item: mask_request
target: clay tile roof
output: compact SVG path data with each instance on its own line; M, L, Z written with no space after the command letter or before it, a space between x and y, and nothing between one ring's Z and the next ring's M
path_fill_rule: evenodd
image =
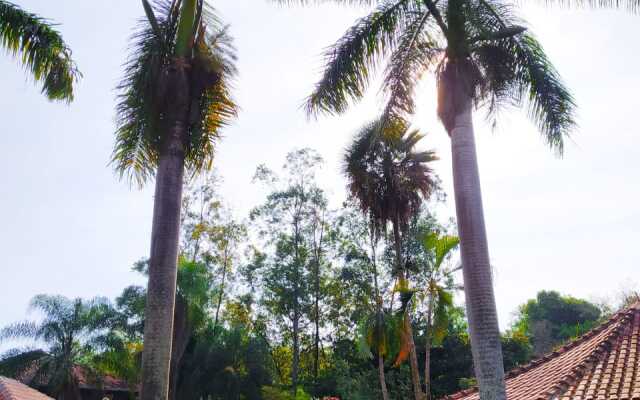
M53 399L21 383L15 380L0 376L0 400L53 400Z
M129 391L130 389L125 381L109 375L105 375L98 378L98 380L94 377L84 368L80 366L74 366L73 373L78 382L79 389L94 389L99 388L106 391Z
M512 400L606 400L610 399L625 400L640 400L640 301L613 315L609 320L575 340L551 353L509 372L506 376L507 399ZM478 388L471 388L446 397L447 400L479 400Z

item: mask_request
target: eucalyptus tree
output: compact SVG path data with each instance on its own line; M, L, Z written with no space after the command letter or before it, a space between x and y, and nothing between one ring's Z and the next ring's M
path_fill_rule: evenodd
M35 14L31 13L12 3L4 0L0 0L0 46L5 48L9 54L18 59L34 80L42 85L41 91L50 100L72 101L74 96L74 85L81 76L71 56L71 51L60 34L49 21Z
M388 347L387 326L384 322L385 314L383 309L384 303L383 277L378 267L380 234L368 216L361 213L359 207L352 202L344 203L343 211L337 221L337 229L339 233L339 253L344 257L344 264L339 277L333 282L340 287L336 291L336 304L330 312L332 321L340 323L340 315L345 313L349 322L356 320L361 321L359 341L366 357L376 357L380 387L383 400L389 399L384 368L384 357L392 358L392 353ZM349 286L355 287L355 299L346 297L354 290L344 290ZM373 321L369 318L372 313L374 316ZM346 324L348 330L351 324ZM373 296L373 305L370 300Z
M356 22L326 53L324 73L307 102L308 113L343 113L351 103L362 98L378 66L385 65L382 75L382 89L386 102L383 113L386 118L414 114L414 91L426 72L436 77L438 92L438 115L451 139L452 162L457 220L461 244L461 254L475 370L482 399L505 399L504 375L481 194L472 117L473 109L484 107L493 119L504 105L524 106L549 146L562 155L564 140L574 127L574 101L540 44L517 16L513 2L491 0L326 0L338 4L376 5L370 13ZM635 11L640 5L638 0L590 1L578 3L596 7L627 7ZM274 0L280 3L308 4L322 2L309 0ZM559 0L560 4L579 4L568 1Z
M408 273L403 255L403 233L407 231L408 224L412 217L420 211L423 200L429 198L439 187L437 178L428 164L437 159L433 151L417 151L415 147L423 137L417 130L410 130L407 122L401 118L396 117L392 119L381 119L366 125L356 136L353 142L348 148L344 157L344 174L347 178L349 191L358 203L362 212L368 216L375 232L386 231L387 223L392 225L395 256L394 275L406 290ZM406 325L414 394L417 400L421 399L424 395L421 388L418 363L410 320L410 313L408 308Z
M297 393L300 374L301 339L304 333L304 322L308 320L313 308L311 304L313 273L317 268L321 252L319 245L319 224L318 215L326 211L327 201L324 192L316 183L315 174L323 162L318 153L310 149L302 149L289 152L284 167L285 176L280 177L263 165L258 167L254 180L261 182L271 189L263 203L251 211L250 219L267 250L267 256L261 259L263 277L262 282L265 290L263 303L270 312L292 328L286 334L292 339L292 360L291 375L292 393Z
M222 130L236 115L237 108L230 95L230 85L235 72L235 54L228 32L204 0L157 0L150 4L148 0L142 0L146 16L133 37L132 51L125 68L125 74L118 88L120 92L117 109L116 141L112 161L120 177L142 185L155 175L155 189L145 326L141 399L166 399L168 394L174 305L175 300L182 189L185 173L192 176L211 168L216 147Z
M7 351L0 360L0 374L21 379L32 385L45 387L48 393L56 397L61 396L66 399L80 399L78 383L74 370L78 365L88 366L87 361L91 353L90 343L100 332L107 328L112 315L112 310L106 299L98 298L88 301L80 299L71 300L61 296L39 295L31 300L30 309L41 312L43 318L39 322L27 321L15 323L0 329L0 341L28 339L37 345L44 344L45 349L27 348L15 348Z

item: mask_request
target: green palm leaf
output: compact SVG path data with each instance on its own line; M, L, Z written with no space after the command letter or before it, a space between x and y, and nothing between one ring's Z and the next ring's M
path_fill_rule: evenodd
M4 0L0 0L0 45L6 48L10 54L17 58L31 74L35 81L42 85L42 93L52 100L60 100L69 102L73 100L74 90L74 85L81 75L71 57L71 52L59 33L52 26L48 21L34 14L25 11L16 5Z
M117 88L118 93L116 142L112 156L112 163L120 177L141 186L154 176L158 163L163 134L166 130L163 100L167 83L162 72L173 57L178 33L177 29L176 4L168 0L157 0L147 13L147 18L141 20L134 35L130 57L126 64L124 77ZM190 120L188 130L189 136L185 148L185 170L192 175L211 168L222 130L237 116L238 108L231 95L233 81L237 73L235 64L237 59L227 28L221 24L213 9L200 2L203 8L192 56Z
M341 39L327 50L324 55L325 61L324 73L311 95L307 100L307 110L309 114L314 114L319 111L330 113L343 113L351 102L359 100L366 89L377 64L382 57L394 48L403 22L411 10L410 5L414 2L407 0L385 1L367 16L361 19L344 34Z
M433 270L438 270L447 256L457 247L460 242L459 238L457 236L445 235L440 236L437 232L433 232L425 236L423 243L426 250L434 252L435 260L433 266Z

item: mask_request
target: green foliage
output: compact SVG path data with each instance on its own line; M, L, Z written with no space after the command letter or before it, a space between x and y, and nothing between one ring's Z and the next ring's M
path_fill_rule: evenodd
M73 101L74 85L81 75L71 57L71 51L61 36L49 21L22 9L18 6L7 1L0 0L0 44L13 56L17 58L31 74L35 81L42 84L42 93L52 100Z
M284 389L280 389L276 387L270 386L263 386L261 390L262 398L264 400L311 400L311 397L307 394L306 394L302 388L299 388L295 396L288 390Z
M552 350L552 348L580 335L593 328L599 322L601 315L601 310L595 305L587 301L569 296L564 296L554 291L540 291L537 296L521 306L517 317L513 325L513 331L531 338L535 355L541 355Z
M261 400L261 386L272 384L268 345L263 339L248 331L247 327L238 327L228 329L221 329L214 336L212 332L199 334L194 338L185 355L184 360L180 373L177 399L194 400L208 397L225 399L242 398L249 400Z
M175 83L168 80L167 68L179 57L191 67L188 85L189 103L188 138L185 144L185 169L192 175L211 169L217 145L222 129L234 119L237 113L237 106L231 97L231 85L236 72L236 54L226 27L221 24L211 8L200 2L203 8L190 30L191 36L188 41L193 44L190 53L186 56L177 55L178 40L180 22L179 1L159 0L153 3L153 7L146 6L147 19L141 21L138 29L132 38L133 43L131 54L125 68L125 73L118 88L116 141L111 161L120 175L141 186L154 175L164 139L171 129L167 122L172 111L165 98L167 91Z
M378 231L383 230L388 222L405 224L415 214L419 211L423 200L439 189L439 183L428 163L438 160L433 151L416 151L415 146L424 137L417 130L410 131L408 122L398 119L391 122L380 120L367 125L360 130L344 155L343 173L347 179L347 187L350 193L357 201L363 213L369 216Z
M414 113L415 89L426 71L436 75L440 94L438 108L439 116L449 130L455 114L462 103L455 93L461 93L460 88L470 94L476 106L485 106L489 118L494 118L500 109L512 105L528 107L529 115L551 147L562 153L564 140L575 126L574 116L575 102L537 40L522 27L523 21L515 16L513 5L492 0L483 0L478 2L452 1L395 0L381 3L366 16L358 20L326 53L324 72L307 102L308 113L344 113L351 102L361 99L381 64L386 64L382 78L382 91L386 104L382 117L386 122L405 117ZM598 5L621 6L616 2L605 2ZM630 0L627 4L637 7L637 0Z
M55 396L77 390L77 382L72 370L75 365L82 365L90 369L88 362L94 338L107 328L113 311L105 298L97 298L87 301L80 299L68 299L62 296L38 295L31 300L30 309L39 311L43 318L37 322L29 321L19 322L0 329L0 342L15 339L30 339L35 344L43 344L47 347L42 350L13 348L0 357L0 373L6 376L23 379L29 384L46 387L48 392Z

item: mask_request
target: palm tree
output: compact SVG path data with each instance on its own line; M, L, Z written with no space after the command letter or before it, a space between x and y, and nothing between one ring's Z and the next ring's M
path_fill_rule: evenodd
M388 223L392 224L395 255L394 274L398 280L406 281L407 274L402 255L402 232L406 231L409 219L419 211L423 198L427 198L438 188L438 182L427 164L437 159L432 151L417 152L414 147L424 137L417 131L409 131L407 123L401 117L388 120L379 120L365 126L357 135L354 141L345 154L344 165L344 173L348 181L348 190L357 200L363 213L367 214L372 222L374 231L383 231ZM407 319L408 341L414 393L417 400L423 398L413 335L409 319L410 313L406 312Z
M180 213L182 189L185 172L192 175L211 168L217 142L222 129L236 116L237 108L230 96L230 81L235 73L235 53L226 30L204 0L155 0L152 6L147 0L142 1L147 18L143 21L134 37L133 50L119 88L121 92L117 109L117 127L113 163L120 176L142 185L155 174L156 180L145 323L141 399L167 399L168 392L180 225Z
M400 354L405 343L402 339L405 333L404 314L404 309L395 314L378 309L377 308L376 312L368 316L358 325L357 345L358 351L364 358L371 359L375 357L377 360L378 371L381 388L381 392L383 400L389 400L389 397L384 370L384 358L399 361L398 364L404 360Z
M433 256L433 262L429 267L426 285L424 292L427 302L427 324L425 346L425 385L427 398L430 398L430 353L432 346L437 346L441 344L446 335L449 322L449 316L450 310L453 306L453 291L457 288L453 281L453 275L459 268L450 269L443 266L443 262L447 259L459 244L459 238L455 236L443 235L433 232L425 236L422 246Z
M42 92L49 100L60 100L68 102L73 101L74 84L81 75L71 57L71 52L61 36L52 26L50 22L34 14L27 12L16 5L7 1L0 0L0 46L4 47L10 54L18 59L31 74L36 82L42 85Z
M30 309L40 311L44 317L41 322L26 321L13 324L0 330L0 340L30 339L37 343L45 343L48 349L24 349L16 348L8 351L0 360L0 375L7 375L26 382L31 385L42 386L53 396L71 400L80 398L77 379L74 373L76 366L84 364L90 353L89 344L94 336L107 326L111 315L108 301L99 298L89 301L79 299L71 300L61 296L38 295L31 300Z
M517 17L513 3L497 0L332 0L338 4L376 5L374 10L356 22L325 54L327 60L323 76L306 102L309 114L344 112L352 102L362 98L377 67L386 60L382 87L386 102L383 120L414 113L414 91L425 72L434 73L438 86L438 115L451 139L452 162L457 220L460 239L466 301L475 371L482 399L505 399L504 374L497 316L489 258L472 119L472 110L484 106L492 119L503 105L526 106L532 119L551 148L562 155L564 139L574 127L574 101L540 44ZM636 11L640 5L638 0L589 2L584 3L596 7L627 7ZM274 0L280 3L296 3L304 5L321 2L310 0Z

